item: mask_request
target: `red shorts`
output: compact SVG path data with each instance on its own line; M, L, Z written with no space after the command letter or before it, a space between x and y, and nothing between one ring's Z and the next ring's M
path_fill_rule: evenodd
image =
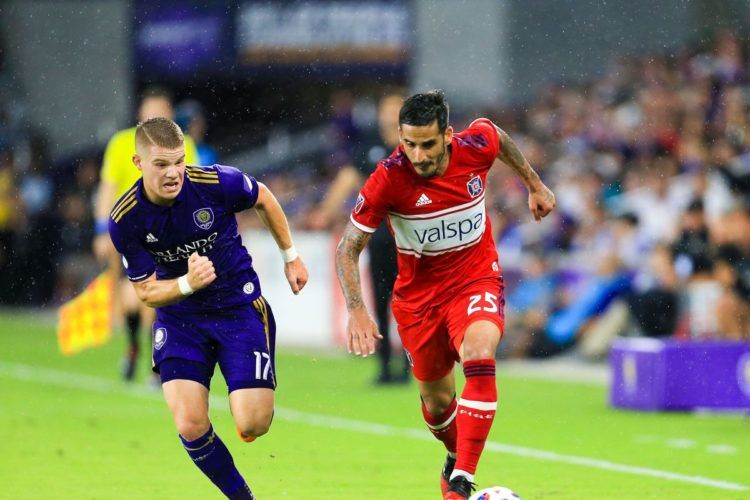
M471 283L440 305L419 311L411 311L402 301L396 300L392 301L391 308L397 323L400 336L416 379L422 381L432 381L441 379L451 371L455 363L460 361L459 351L465 332L470 324L478 320L487 320L497 324L502 337L504 325L504 283L502 278L488 278Z

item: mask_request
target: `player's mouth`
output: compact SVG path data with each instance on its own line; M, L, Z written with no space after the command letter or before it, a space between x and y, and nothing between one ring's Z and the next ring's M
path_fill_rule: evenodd
M432 162L423 164L415 165L415 168L418 174L423 177L430 177L434 175L435 171L432 167Z
M173 192L178 190L180 184L176 181L171 181L163 184L164 189L169 192Z

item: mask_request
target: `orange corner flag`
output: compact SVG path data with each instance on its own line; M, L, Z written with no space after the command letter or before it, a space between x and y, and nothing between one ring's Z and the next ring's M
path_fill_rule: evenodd
M58 325L57 334L58 342L61 352L66 355L71 355L91 347L102 345L110 339L112 332L112 273L105 271L92 281L81 294L62 305L58 312Z

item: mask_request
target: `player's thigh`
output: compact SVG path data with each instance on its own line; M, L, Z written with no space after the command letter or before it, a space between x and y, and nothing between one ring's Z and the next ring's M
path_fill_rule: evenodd
M492 346L496 346L502 336L504 325L504 308L505 304L504 287L502 279L492 278L475 282L460 291L447 305L447 325L452 344L460 354L468 334L469 343L464 347L461 358L471 350L472 360L476 350L482 351ZM490 356L494 357L494 350Z
M179 433L187 439L196 439L205 433L209 428L208 405L209 392L206 386L193 380L174 379L163 383L162 388L165 400L169 409L173 416L174 421Z
M241 389L255 389L260 388L273 390L276 386L275 354L275 322L270 307L263 297L259 297L251 306L233 311L224 320L223 328L215 334L218 344L218 363L227 384L230 394Z
M247 389L240 389L232 391L229 395L230 410L237 426L248 434L261 434L268 430L273 416L274 408L274 390L266 388L249 388Z
M410 311L402 306L400 302L396 301L391 303L391 308L398 327L399 335L413 373L417 380L426 382L439 380L451 373L454 365L459 359L457 350L452 347L449 340L448 333L443 320L443 315L436 309L420 313Z

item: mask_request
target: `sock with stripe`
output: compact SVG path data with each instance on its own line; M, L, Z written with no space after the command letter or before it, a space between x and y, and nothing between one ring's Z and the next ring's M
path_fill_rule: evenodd
M424 419L429 429L434 436L444 444L449 453L456 453L457 426L456 421L457 403L455 395L448 408L442 414L435 416L428 412L424 402L422 402L422 411Z
M497 391L495 375L495 359L490 359L464 361L463 368L466 379L466 384L459 400L456 421L458 429L456 462L451 479L459 475L465 475L472 483L478 462L494 419L497 405Z
M188 454L195 464L228 498L252 498L249 488L235 466L231 455L226 447L210 425L206 434L191 442L180 436L182 442Z

